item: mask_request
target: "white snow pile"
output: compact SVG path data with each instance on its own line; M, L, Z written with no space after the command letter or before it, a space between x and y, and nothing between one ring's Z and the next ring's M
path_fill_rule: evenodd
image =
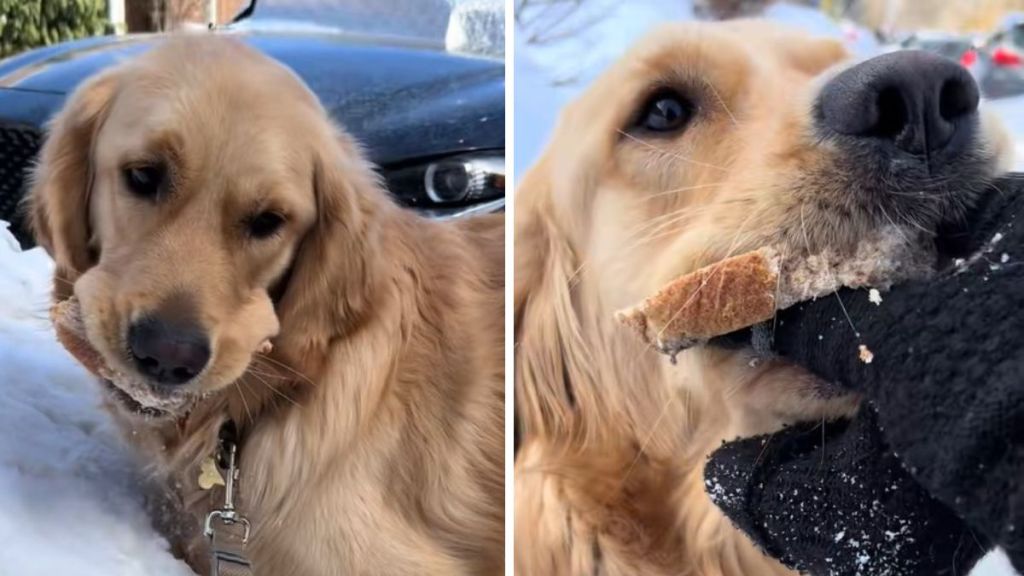
M453 3L445 39L447 51L485 55L499 59L504 56L505 38L504 5L503 0L461 0Z
M97 385L57 343L48 319L51 260L40 248L21 253L5 222L0 221L0 543L0 574L7 576L49 576L53 574L74 574L78 576L182 576L194 573L168 553L168 543L153 530L142 508L137 468L100 406Z

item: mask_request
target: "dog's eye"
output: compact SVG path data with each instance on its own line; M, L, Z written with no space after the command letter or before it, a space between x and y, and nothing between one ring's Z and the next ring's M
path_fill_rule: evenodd
M142 198L148 199L152 199L156 198L160 191L165 177L165 171L163 167L159 165L146 165L142 166L137 166L127 167L123 169L123 177L125 184L132 193Z
M252 238L259 239L265 239L275 234L282 226L285 222L284 217L276 212L266 211L255 215L248 219L245 224L249 234Z
M663 89L654 93L645 103L637 120L636 127L653 132L670 132L679 130L687 124L693 113L693 105L685 98L672 89Z

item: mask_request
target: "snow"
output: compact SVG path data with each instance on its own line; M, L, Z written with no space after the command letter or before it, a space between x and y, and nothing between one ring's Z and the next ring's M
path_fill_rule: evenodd
M566 2L552 8L544 8L520 14L517 19L528 24L516 26L515 45L514 107L515 111L515 173L517 180L540 154L557 117L557 111L621 54L623 50L660 22L692 18L692 10L688 2L673 0L633 0L627 3L616 0L587 0L581 9L573 11L574 2ZM566 38L554 42L534 41L534 37L550 37L568 34Z
M869 291L869 301L877 305L881 305L883 299L879 290L875 288L871 288Z
M1024 95L1015 97L984 101L982 105L993 112L1000 120L1015 142L1015 156L1013 166L1015 170L1024 170Z
M557 119L557 111L570 101L631 44L653 26L668 21L693 18L692 4L685 0L635 0L628 2L613 0L586 0L580 9L568 15L564 13L576 2L560 3L561 8L539 9L519 16L515 36L514 120L515 134L514 174L517 181L540 155ZM850 26L836 24L816 10L780 3L769 8L765 17L815 33L842 38L857 57L868 57L879 49L872 35ZM1024 171L1024 96L1006 99L985 101L982 105L998 115L1016 142L1014 168ZM991 553L970 576L1013 576L1014 572L1003 553ZM532 42L527 39L546 30L549 36L565 34L566 39L556 42Z
M98 386L57 343L47 317L52 262L40 248L20 253L14 239L0 221L0 388L0 543L0 574L27 576L59 574L90 576L181 576L194 574L184 564L170 556L167 542L152 529L141 503L141 475L99 404Z

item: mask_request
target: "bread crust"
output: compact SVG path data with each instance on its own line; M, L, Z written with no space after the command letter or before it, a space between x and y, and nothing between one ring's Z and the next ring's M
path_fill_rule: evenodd
M635 332L647 343L662 352L673 356L681 350L705 343L710 339L771 319L777 311L801 302L828 295L842 287L859 288L873 287L885 291L895 282L926 278L934 273L934 252L923 242L910 242L904 233L885 229L878 237L861 243L853 253L826 251L817 254L788 256L779 248L770 246L722 260L675 279L638 305L616 313L616 318Z
M737 330L771 318L777 309L777 296L780 285L780 253L773 248L765 248L726 259L676 279L637 306L617 313L617 319L634 330L648 343L668 354L705 342L711 338Z
M81 309L77 298L73 297L52 305L50 314L58 340L70 354L74 357L91 373L102 378L110 379L112 374L99 352L92 347L87 339Z

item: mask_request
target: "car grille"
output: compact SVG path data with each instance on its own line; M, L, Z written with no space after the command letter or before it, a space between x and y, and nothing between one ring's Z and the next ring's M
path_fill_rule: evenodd
M41 146L42 136L37 129L23 127L0 127L0 219L11 223L11 230L23 247L33 245L27 227L17 211L25 191L27 171Z

